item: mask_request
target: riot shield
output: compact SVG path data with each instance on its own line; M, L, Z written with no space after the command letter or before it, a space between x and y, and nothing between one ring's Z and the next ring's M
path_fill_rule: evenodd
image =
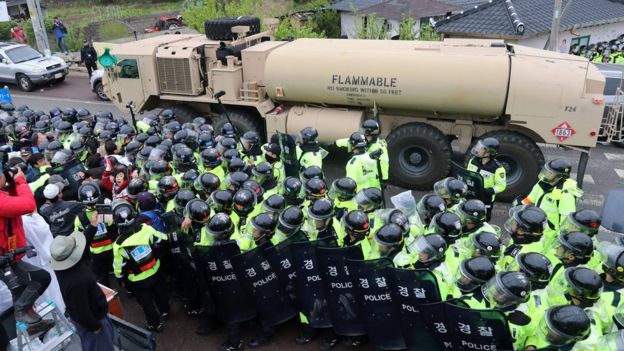
M291 245L295 242L307 241L307 238L302 231L298 231L278 244L267 248L266 249L264 254L277 275L278 279L284 290L292 301L296 303L296 294L295 283L296 275L295 266L290 249ZM302 306L296 305L300 308Z
M290 319L296 315L297 311L292 302L282 288L277 275L273 270L270 264L263 254L267 247L272 245L267 243L251 250L231 258L232 264L240 281L242 286L246 289L258 312L262 320L268 324L275 325L282 323Z
M78 172L86 173L85 167L81 161L77 159L73 159L59 169L58 168L53 171L61 176L64 180L64 186L63 193L70 193L77 190L81 183L83 179L79 176Z
M440 302L436 303L420 305L421 314L426 327L435 339L440 350L458 351L469 350L513 350L512 340L505 315L497 310L475 310L454 305L448 302Z
M395 268L387 268L387 274L392 291L392 298L398 312L398 316L405 343L408 350L437 350L436 342L429 333L425 330L424 325L419 308L421 304L441 301L436 278L434 274L425 269L418 270Z
M241 253L235 241L232 241L225 244L216 246L196 246L195 251L196 261L198 264L198 269L203 272L205 279L209 286L216 304L217 314L222 321L229 323L244 322L255 318L256 312L246 291L241 285L232 266L230 258Z
M348 336L357 336L366 334L366 330L363 319L361 316L355 296L356 291L346 264L346 259L357 260L363 260L363 254L360 245L337 248L324 248L320 247L316 250L319 269L328 304L334 332L339 335Z
M487 203L491 202L491 199L483 198L485 194L484 189L483 181L483 177L479 173L468 170L455 162L451 162L451 176L463 181L468 187L467 199L474 199L487 200L486 204Z
M603 228L616 233L624 234L624 218L622 215L622 208L624 208L624 189L612 189L607 194L606 200L605 200L602 213L602 222L601 224Z
M290 176L299 177L299 164L297 156L296 147L296 141L294 136L287 134L278 132L281 150L282 151L280 156L284 166L286 176Z
M296 242L291 244L291 253L295 267L296 278L295 283L297 302L301 312L306 316L310 325L314 328L327 328L332 327L332 321L329 314L329 310L317 260L316 249L320 247L336 247L337 243L334 237L327 237L322 239L311 241Z
M388 272L386 268L393 266L392 261L386 258L382 258L374 260L347 260L347 265L357 292L356 296L370 342L376 350L402 350L406 348L405 342L401 330L399 316L395 311L395 306L393 302L390 283L387 277Z

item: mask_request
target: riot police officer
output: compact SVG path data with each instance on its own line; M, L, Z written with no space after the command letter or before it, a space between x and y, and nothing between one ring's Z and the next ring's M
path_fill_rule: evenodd
M372 187L381 189L381 185L376 162L367 152L367 148L368 144L363 133L359 132L354 132L349 139L349 144L353 155L346 165L346 176L354 180L360 189Z
M346 177L333 180L328 193L328 197L333 201L336 212L336 218L339 219L343 217L343 215L350 211L357 209L357 204L354 199L357 192L357 184L353 179Z
M451 177L447 177L435 183L433 188L435 193L436 194L444 199L447 208L450 209L466 198L467 193L468 189L467 185L462 181L458 179Z
M495 276L496 272L494 265L487 257L474 257L466 259L460 263L459 268L454 273L454 283L457 288L463 294L467 294L475 292L481 295L476 299L472 301L472 296L467 295L462 299L471 301L467 303L472 309L473 305L478 306L483 300L480 290L481 286Z
M294 177L287 177L281 184L279 191L279 194L283 196L286 199L287 205L301 206L305 200L305 194L303 190L303 184L298 178Z
M307 224L304 230L307 233L310 240L315 240L330 237L337 238L337 221L334 221L334 212L333 203L328 198L320 198L309 206L307 210Z
M338 232L338 242L339 246L349 246L360 245L364 259L372 259L373 251L369 242L368 238L370 231L369 219L366 213L360 210L356 210L348 213L342 218Z
M429 226L433 217L437 214L446 211L447 207L443 198L435 194L424 194L418 202L416 206L416 210L424 227Z
M292 235L300 231L303 225L305 220L304 215L300 208L296 206L289 206L280 213L279 216L275 234L272 239L272 243L276 244L283 241Z
M515 261L508 265L507 269L520 271L526 275L530 280L533 291L540 289L544 289L547 285L553 272L553 267L551 261L545 256L539 253L531 252L519 253L515 258Z
M588 337L590 330L590 320L585 311L577 306L565 305L559 305L548 308L543 319L535 323L534 332L526 333L514 343L515 349L530 350L558 349L560 350L569 349L571 345Z
M495 158L498 153L500 146L498 139L491 137L487 137L479 140L471 150L472 158L468 161L467 170L478 173L483 177L483 188L484 194L480 194L480 199L484 202L487 211L486 219L488 222L491 218L492 207L497 194L503 192L506 188L506 170Z
M169 305L166 287L163 283L160 271L160 261L155 253L163 240L167 237L162 235L149 226L141 224L135 221L136 214L134 208L124 200L115 200L112 205L113 220L118 228L119 236L113 246L114 258L113 265L115 276L120 279L124 279L127 288L134 293L145 314L147 322L146 328L151 331L161 331L163 327L163 319L166 319L169 313Z
M449 212L442 212L437 214L432 218L431 223L428 228L423 232L428 233L438 233L444 238L448 245L451 245L456 242L456 240L460 238L462 234L462 223L460 218L455 213Z
M413 256L409 254L405 248L404 234L401 227L392 223L384 225L376 231L373 235L374 240L377 246L380 257L384 257L390 259L395 267L404 268L409 268L414 262Z
M296 149L296 155L301 171L311 166L317 166L322 168L322 161L328 152L321 148L317 139L318 137L318 131L312 127L305 127L300 131L299 138L299 142Z
M582 196L582 191L578 187L576 181L570 179L570 175L572 166L569 161L562 159L555 159L545 164L539 175L539 181L533 188L530 194L521 201L526 205L534 205L544 210L548 217L548 226L544 232L544 246L549 247L558 234L561 222L571 212L576 211L576 199Z

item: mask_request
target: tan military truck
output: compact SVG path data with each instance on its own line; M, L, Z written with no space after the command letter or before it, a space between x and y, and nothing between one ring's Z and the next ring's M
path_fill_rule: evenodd
M496 136L501 143L499 160L507 167L508 189L500 198L506 201L529 191L545 159L537 143L554 144L581 150L586 157L596 143L604 108L603 92L605 80L596 67L584 58L505 43L499 40L451 39L435 42L377 40L301 39L290 41L272 41L274 22L269 23L267 32L251 31L248 25L228 28L229 35L167 35L119 45L111 51L119 60L104 76L105 88L112 101L123 111L131 100L138 111L167 107L173 109L181 123L201 114L210 117L217 132L226 121L213 94L221 90L226 93L222 100L237 128L242 131L255 130L269 135L277 131L296 134L305 126L317 127L322 143L351 135L365 118L378 118L389 147L391 182L409 188L430 189L433 183L449 173L453 140L463 153L477 137ZM588 158L584 157L579 172L582 176Z

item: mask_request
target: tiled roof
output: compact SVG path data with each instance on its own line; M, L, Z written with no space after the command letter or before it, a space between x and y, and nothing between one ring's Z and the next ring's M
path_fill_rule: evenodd
M441 33L457 33L481 35L490 37L507 36L529 36L549 31L551 26L554 7L554 0L492 0L488 2L436 23L436 30ZM573 0L563 0L563 15L559 29L564 30L600 24L624 21L624 3L617 0Z
M378 16L385 19L401 21L406 16L418 19L426 17L440 16L463 10L459 7L432 0L391 0L367 8L361 11L362 14L370 14L374 13Z
M477 5L487 2L489 0L436 0L439 1L439 2L460 7L463 9L468 9L472 8Z
M359 11L378 4L383 2L385 0L342 0L328 6L330 9L334 9L340 11L350 12L354 9L357 11Z

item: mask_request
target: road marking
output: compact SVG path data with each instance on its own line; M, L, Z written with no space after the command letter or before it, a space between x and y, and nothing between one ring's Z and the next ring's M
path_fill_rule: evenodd
M617 174L619 177L620 178L624 179L624 169L614 169L614 170Z
M585 184L590 184L594 185L596 184L594 179L593 178L590 174L585 174L583 178L584 185ZM573 179L577 179L577 174L575 173L571 173L570 178Z
M75 103L79 104L102 105L113 105L113 103L111 102L104 102L106 101L97 102L87 101L74 99L62 98L46 97L42 96L26 95L12 94L13 99L14 98L21 98L38 100L59 101L63 101Z
M610 161L624 161L624 153L620 153L616 154L612 153L604 153L604 156Z
M602 208L604 201L604 195L601 194L589 193L586 192L581 198L577 200L577 207L580 208L591 206L591 207Z

